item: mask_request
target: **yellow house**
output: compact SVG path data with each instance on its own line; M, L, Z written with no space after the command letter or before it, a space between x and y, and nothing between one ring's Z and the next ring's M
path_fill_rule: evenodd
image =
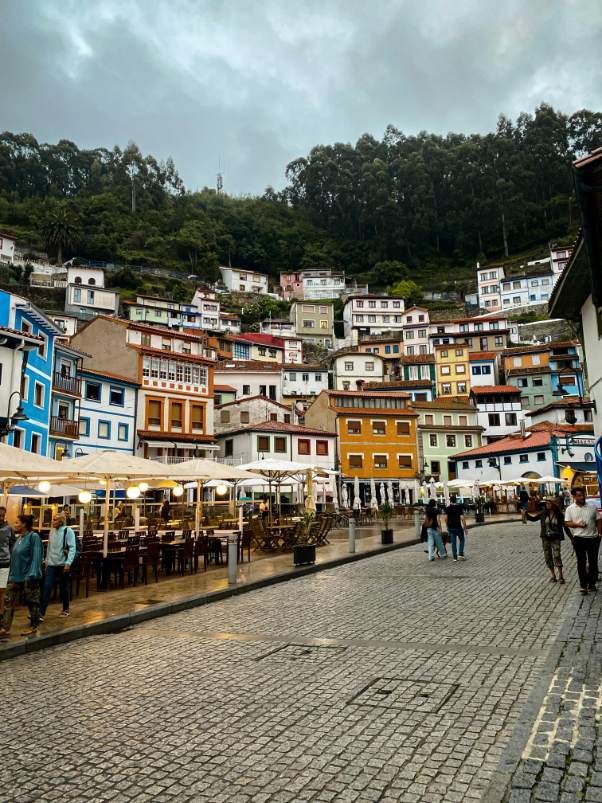
M464 397L467 402L470 391L470 378L469 349L468 344L456 343L434 345L435 354L437 387L437 396L443 396Z

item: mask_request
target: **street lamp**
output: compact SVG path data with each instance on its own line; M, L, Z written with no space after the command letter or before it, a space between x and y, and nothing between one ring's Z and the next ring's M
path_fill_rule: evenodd
M597 406L595 400L591 400L587 403L584 402L584 398L581 392L579 384L577 387L577 393L579 397L579 402L578 409L592 409L597 416ZM556 398L561 398L567 395L575 395L563 388L563 386L559 384L557 389L552 392L552 396Z
M493 457L492 457L488 459L488 464L490 467L497 468L499 473L500 480L500 482L502 478L501 475L501 466L497 458Z
M21 395L20 391L14 391L9 397L7 409L6 423L4 425L0 425L0 437L5 438L9 433L14 431L18 423L29 420L23 409ZM15 395L19 397L19 403L16 412L10 417L10 405L12 399Z

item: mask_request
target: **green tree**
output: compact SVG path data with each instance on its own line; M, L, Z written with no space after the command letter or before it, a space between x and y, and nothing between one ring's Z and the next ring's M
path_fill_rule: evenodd
M57 265L62 266L63 249L73 250L82 236L82 230L77 218L65 204L60 204L48 212L42 224L42 233L47 249L57 251Z
M416 304L420 304L423 300L422 292L416 283L411 280L403 280L392 286L387 288L387 295L401 297L405 298L408 303L412 305Z

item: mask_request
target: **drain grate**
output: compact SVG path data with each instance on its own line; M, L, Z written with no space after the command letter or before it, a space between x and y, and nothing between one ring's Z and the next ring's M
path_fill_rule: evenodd
M262 660L268 658L274 661L279 662L301 661L315 663L324 661L335 657L347 649L345 646L312 646L292 644L288 644L271 651L260 656L257 660Z
M428 714L438 713L458 688L458 684L451 684L403 678L377 678L351 699L349 704L407 710Z

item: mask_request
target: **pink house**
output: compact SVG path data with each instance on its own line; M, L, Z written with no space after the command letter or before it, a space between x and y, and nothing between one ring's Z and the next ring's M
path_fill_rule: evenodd
M303 291L302 273L283 273L280 274L280 285L282 288L284 300L289 300L293 298L303 300L304 296Z

